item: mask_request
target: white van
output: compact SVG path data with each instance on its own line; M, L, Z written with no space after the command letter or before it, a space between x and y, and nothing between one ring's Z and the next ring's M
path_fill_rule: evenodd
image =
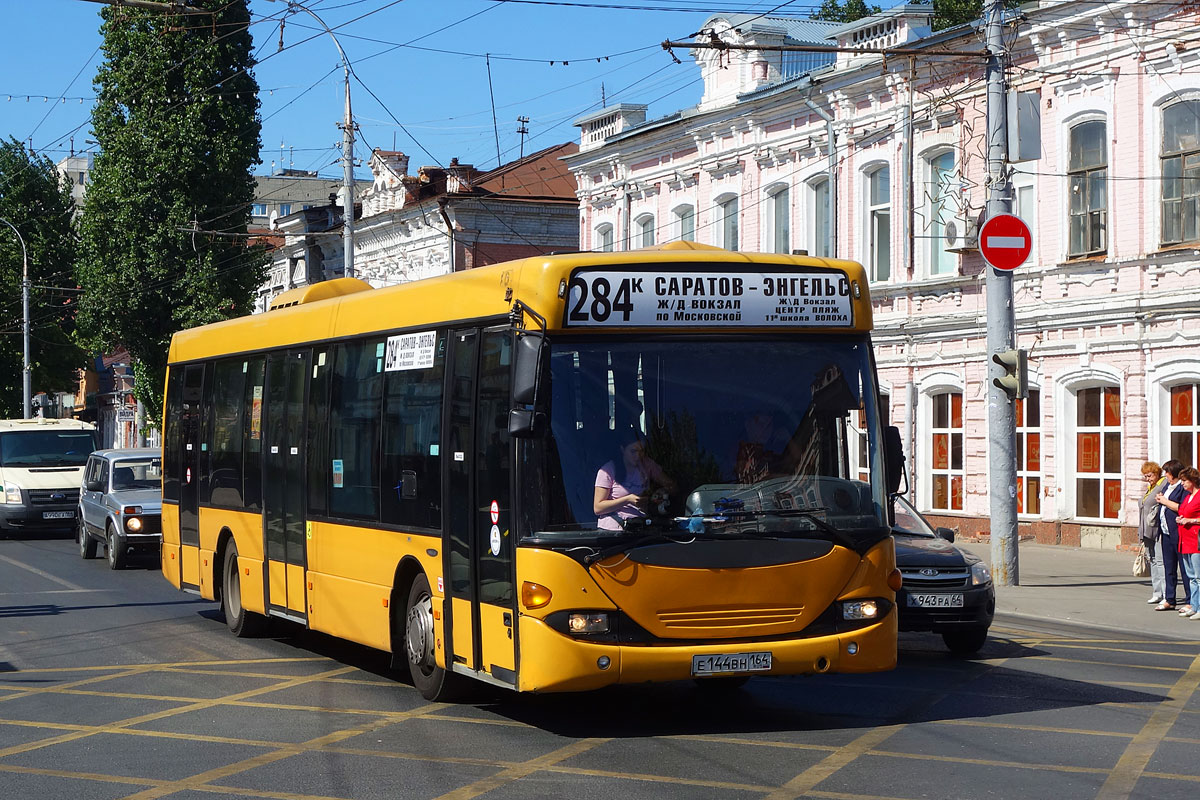
M80 493L82 471L88 457L98 446L97 430L92 424L71 419L29 419L25 420L0 420L0 533L74 528Z

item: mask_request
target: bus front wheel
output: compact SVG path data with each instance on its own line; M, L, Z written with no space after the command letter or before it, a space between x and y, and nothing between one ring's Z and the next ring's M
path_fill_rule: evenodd
M260 635L265 628L266 617L249 611L243 606L242 601L236 543L231 538L225 552L221 601L226 623L233 634L241 639Z
M417 575L410 589L405 613L403 643L413 684L425 699L432 701L445 701L456 695L461 680L436 664L435 643L436 632L432 609L432 597L427 577L423 573Z

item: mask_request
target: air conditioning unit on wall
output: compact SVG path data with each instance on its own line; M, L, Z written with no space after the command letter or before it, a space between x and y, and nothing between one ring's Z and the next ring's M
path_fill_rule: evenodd
M946 219L943 228L943 243L946 251L959 253L975 251L978 249L978 237L977 224L974 218L964 215L957 215Z

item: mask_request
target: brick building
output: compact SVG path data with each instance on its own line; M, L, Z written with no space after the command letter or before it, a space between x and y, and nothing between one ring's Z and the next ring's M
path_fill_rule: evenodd
M402 152L375 150L369 160L373 181L356 203L355 246L355 274L378 287L522 257L578 248L578 203L574 178L561 159L578 151L574 142L552 146L486 172L453 160L447 167L424 166L409 175L409 158ZM313 207L276 219L276 232L284 237L284 244L274 251L270 276L258 294L257 310L266 310L272 298L284 290L343 275L341 207L330 205Z

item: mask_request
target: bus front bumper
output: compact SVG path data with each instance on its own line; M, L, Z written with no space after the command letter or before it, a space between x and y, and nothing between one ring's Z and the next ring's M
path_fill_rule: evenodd
M713 678L733 674L756 676L804 675L822 673L872 672L888 670L896 666L897 615L893 611L876 624L850 632L800 639L729 643L714 642L679 645L626 645L585 641L563 635L536 618L522 617L520 621L521 655L518 680L520 691L546 692L590 690L610 685L685 680L696 677L692 671L694 656L771 652L771 669L767 671L715 674Z

